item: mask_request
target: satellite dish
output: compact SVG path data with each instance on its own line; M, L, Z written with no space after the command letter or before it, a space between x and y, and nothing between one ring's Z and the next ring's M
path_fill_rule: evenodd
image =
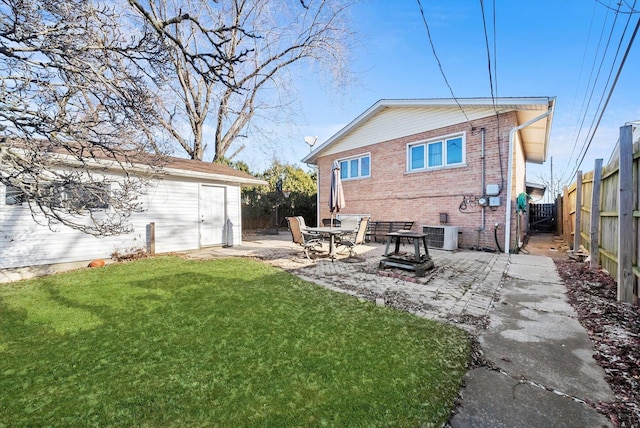
M317 141L318 137L316 136L308 136L304 137L305 144L306 142L310 147L310 148L314 146L314 145Z

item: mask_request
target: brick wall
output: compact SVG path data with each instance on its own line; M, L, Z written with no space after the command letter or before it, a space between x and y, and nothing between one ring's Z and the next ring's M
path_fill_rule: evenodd
M462 233L459 237L459 246L467 248L496 248L494 237L494 224L500 223L498 236L500 247L504 248L504 232L508 158L509 132L516 124L515 112L500 114L499 127L495 116L453 126L446 127L375 144L365 147L319 158L318 163L319 170L320 218L329 218L328 199L331 167L334 160L371 153L371 178L343 180L346 207L340 213L371 214L372 220L391 220L414 221L415 231L422 225L440 225L440 212L448 215L448 225L457 226ZM463 166L408 173L406 165L407 144L453 134L465 131L466 147L466 162ZM485 134L485 184L498 184L501 189L501 206L496 208L485 208L484 230L482 230L482 208L472 201L482 195L482 166L481 151L482 127ZM466 209L461 209L462 201L466 201Z

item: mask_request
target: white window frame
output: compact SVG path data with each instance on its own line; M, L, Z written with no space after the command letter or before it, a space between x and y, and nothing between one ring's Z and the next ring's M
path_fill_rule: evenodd
M424 171L458 167L466 165L466 132L454 133L430 139L406 144L406 169L407 173ZM452 163L447 163L447 142L459 138L462 140L462 158L460 162ZM442 144L442 164L435 166L429 166L429 145L440 143ZM424 166L420 168L412 168L412 149L419 146L424 146Z
M68 201L73 200L72 192L75 191L71 188L66 188L58 183L52 183L51 187L51 191L55 192L57 201L55 205L58 208L70 203ZM112 207L107 203L101 202L99 197L90 193L84 192L81 196L86 205L82 210L97 211L101 210L105 211ZM23 206L27 204L27 200L21 200L9 203L7 199L9 191L9 187L7 185L3 185L2 193L0 196L2 196L2 205L9 207ZM96 193L103 192L109 195L112 193L112 183L108 182L95 182ZM25 198L24 194L19 193L14 197L22 199ZM13 185L11 189L17 189Z
M342 181L356 180L363 179L367 179L371 177L371 166L372 168L371 159L371 152L345 158L342 158L337 160L341 166L343 162L347 162L348 167L347 176L342 178ZM368 175L361 175L361 159L368 158L369 160L369 168ZM358 160L358 176L353 177L351 173L351 161Z

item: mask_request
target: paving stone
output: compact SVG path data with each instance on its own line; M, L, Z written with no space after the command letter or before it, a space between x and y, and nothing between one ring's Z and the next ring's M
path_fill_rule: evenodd
M510 258L503 254L468 251L462 250L455 252L429 249L430 254L436 267L422 278L417 278L414 272L391 268L378 272L378 265L384 250L383 245L374 243L358 247L354 258L339 254L335 261L327 260L326 253L314 254L311 261L301 254L301 249L281 235L278 239L266 238L252 242L245 242L242 247L218 248L187 254L193 258L206 258L230 256L241 256L257 258L329 289L368 299L375 303L385 302L384 297L387 293L397 294L405 304L414 306L409 310L421 317L449 322L468 331L475 331L478 327L473 324L458 323L447 320L448 317L465 315L484 316L497 298Z

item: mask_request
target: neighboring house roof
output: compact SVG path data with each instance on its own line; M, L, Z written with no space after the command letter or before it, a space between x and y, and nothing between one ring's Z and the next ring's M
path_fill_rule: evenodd
M301 160L309 164L316 164L319 157L395 139L401 137L456 124L491 116L497 113L516 112L518 125L522 125L551 109L551 113L546 117L524 128L519 131L524 150L526 162L543 163L547 158L549 137L556 97L526 97L520 98L408 99L381 99Z
M542 199L546 190L546 186L543 184L530 182L526 182L525 184L526 188L526 193L530 195L533 199Z

